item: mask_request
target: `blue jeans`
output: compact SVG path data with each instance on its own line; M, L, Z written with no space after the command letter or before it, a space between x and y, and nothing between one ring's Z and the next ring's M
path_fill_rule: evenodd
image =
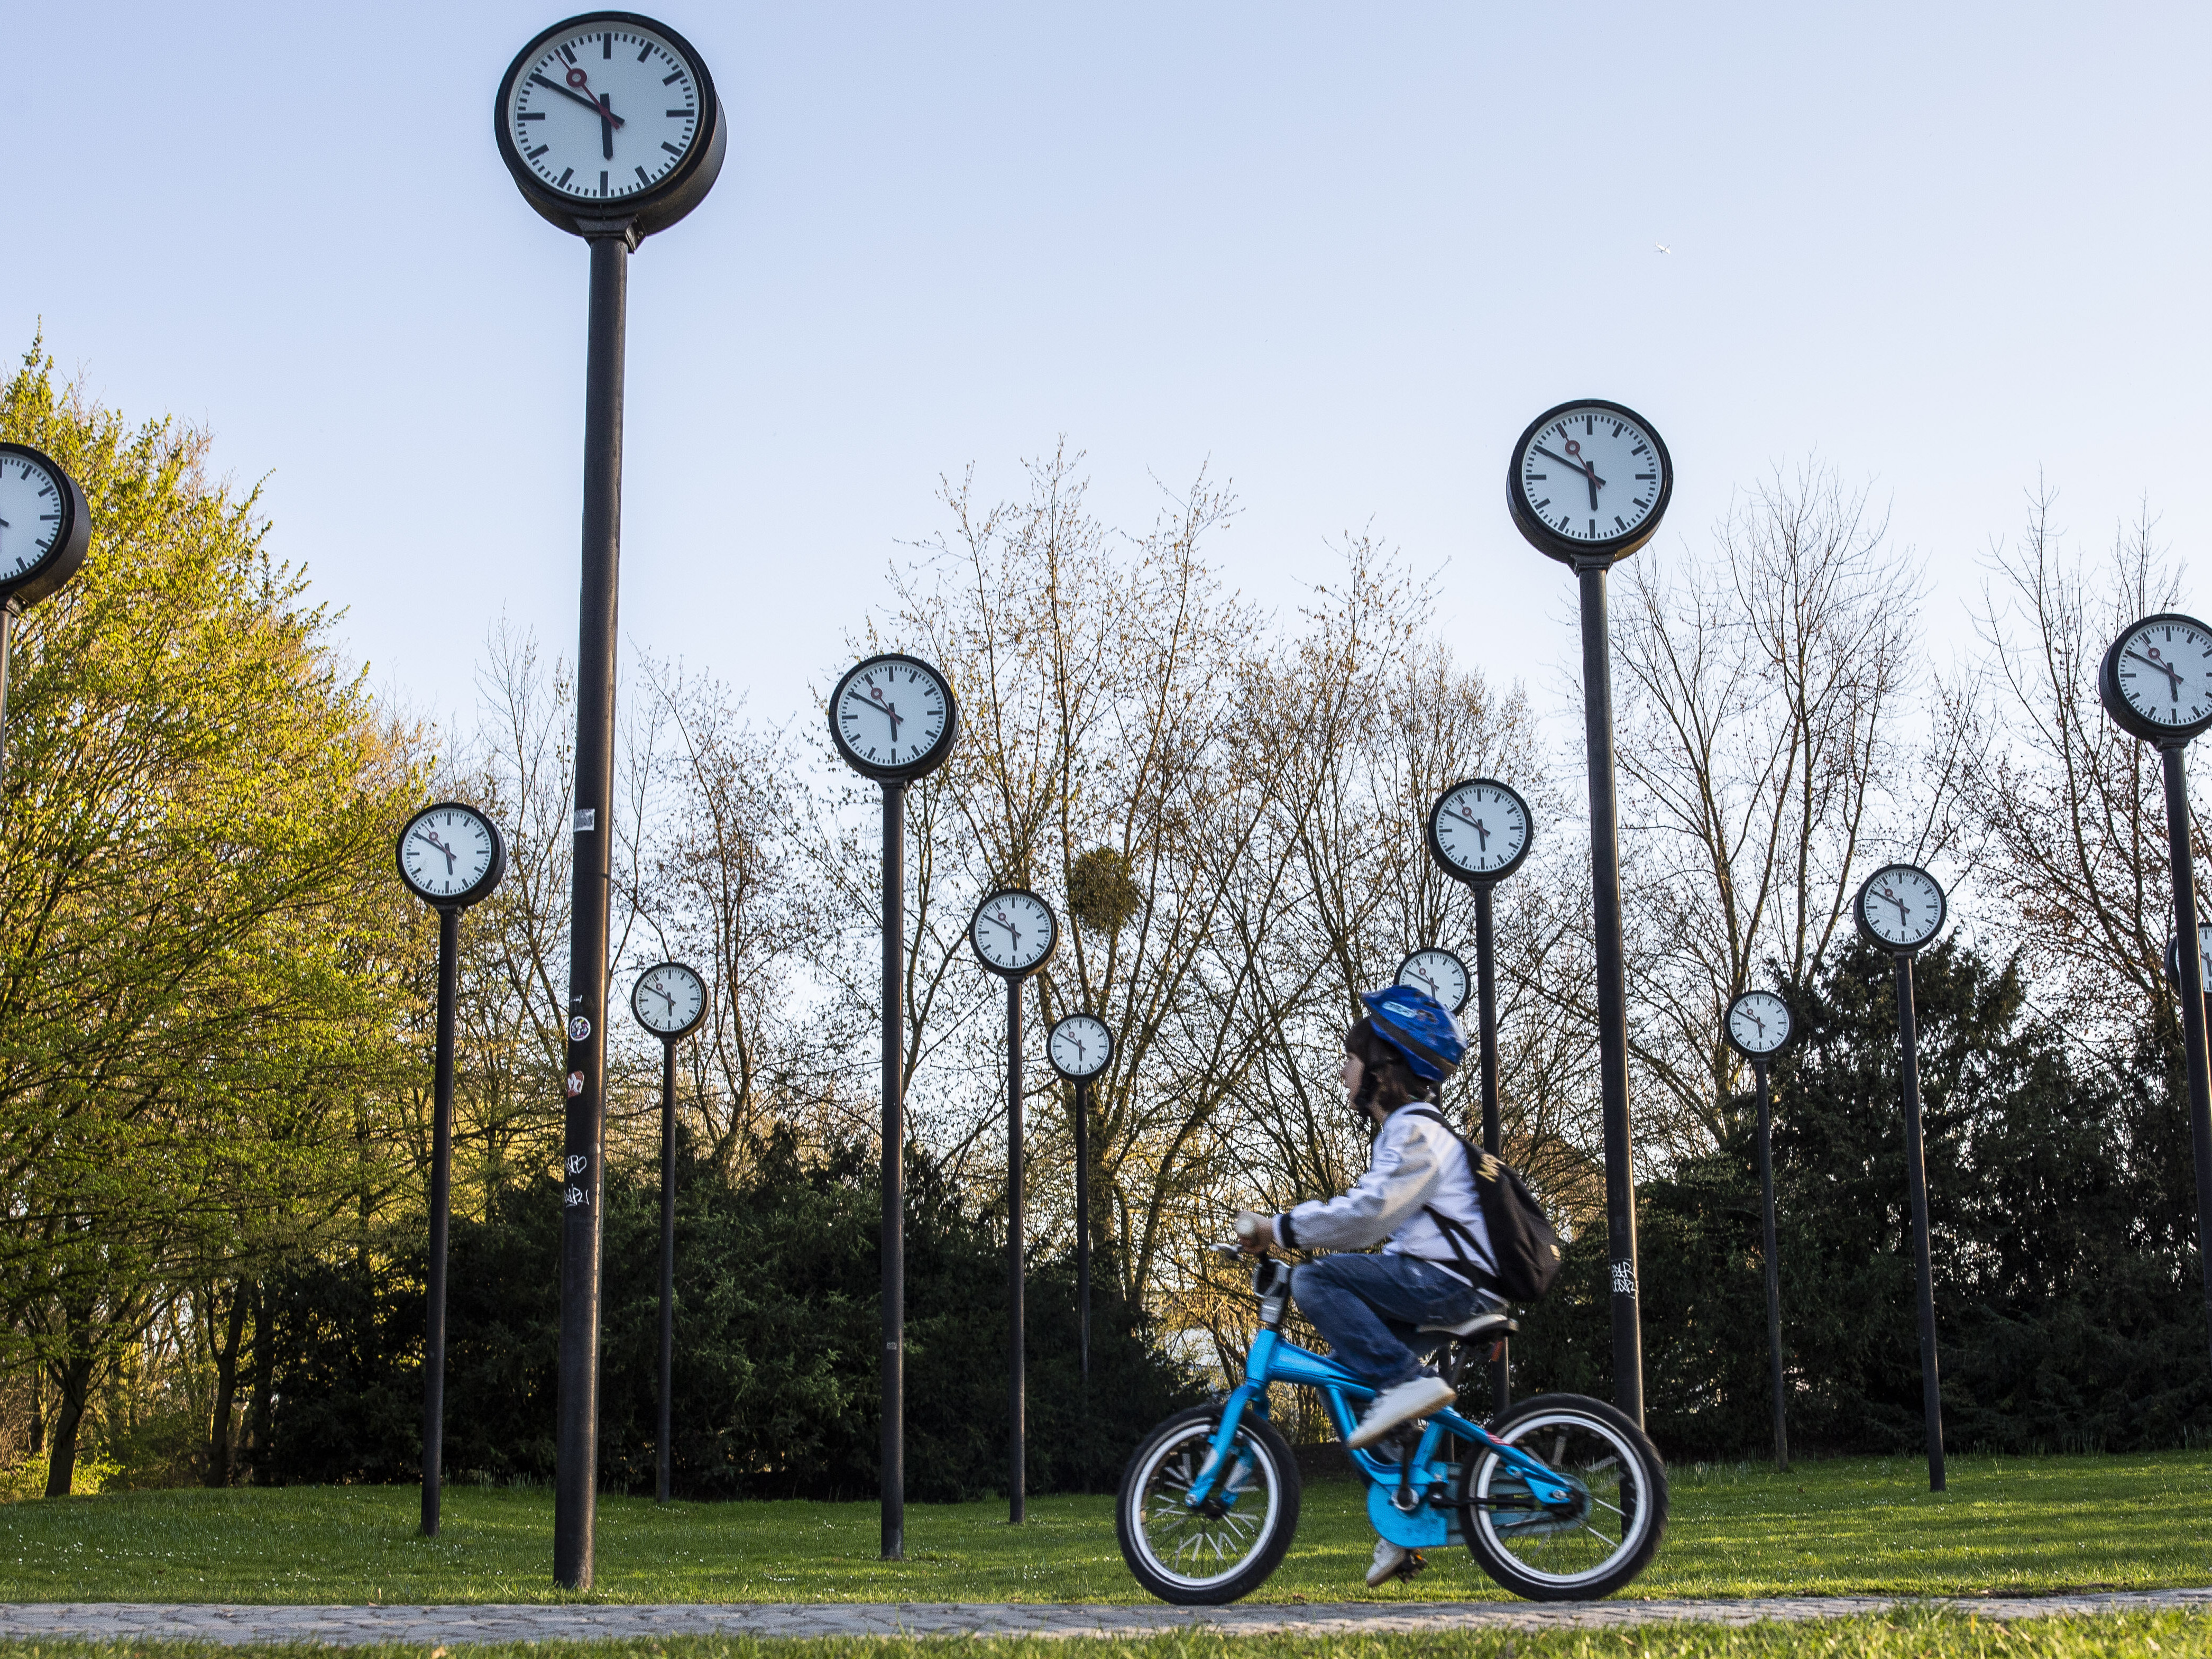
M1459 1322L1493 1305L1492 1298L1448 1272L1416 1257L1402 1255L1337 1254L1295 1269L1292 1282L1293 1300L1328 1341L1336 1361L1379 1390L1432 1373L1412 1347L1419 1324Z

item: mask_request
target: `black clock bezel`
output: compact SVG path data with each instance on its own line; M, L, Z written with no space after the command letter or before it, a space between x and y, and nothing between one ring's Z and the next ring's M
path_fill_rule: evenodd
M1670 504L1674 478L1670 451L1652 423L1628 406L1601 398L1575 398L1553 407L1532 421L1516 442L1509 459L1507 486L1509 513L1516 529L1533 546L1550 557L1571 566L1587 562L1614 563L1633 554L1654 537ZM1522 459L1531 442L1545 426L1571 413L1593 410L1608 411L1632 422L1652 441L1661 465L1660 491L1650 514L1638 526L1618 536L1586 541L1566 538L1540 518L1527 498L1521 474Z
M89 508L82 491L70 475L48 455L29 446L0 441L0 461L11 456L36 466L58 485L60 519L53 541L41 558L18 576L0 582L0 605L21 610L50 595L70 580L81 567L88 548L90 528Z
M1438 793L1427 817L1425 831L1427 849L1433 860L1454 878L1471 886L1492 885L1510 877L1523 865L1534 844L1534 817L1528 801L1514 787L1492 777L1481 776L1456 781ZM1477 786L1495 789L1510 796L1518 805L1528 830L1522 846L1510 860L1492 872L1470 872L1455 863L1442 848L1436 825L1445 802L1458 791Z
M841 677L827 702L828 722L834 746L847 765L865 776L881 781L910 782L934 770L948 758L959 733L959 707L949 677L931 663L906 653L881 653L860 660ZM888 767L864 759L849 745L837 723L837 710L848 684L866 670L885 664L907 665L931 676L941 690L946 702L947 716L945 727L935 744L915 761L903 766Z
M975 908L967 927L967 936L973 956L987 970L1010 981L1025 979L1042 970L1053 959L1060 941L1062 931L1056 910L1036 891L1020 887L994 887ZM1030 966L1017 969L1007 969L994 963L985 957L976 941L976 925L988 906L1002 899L1019 896L1033 901L1042 908L1052 924L1051 938L1043 951Z
M709 1012L710 993L704 975L689 964L672 959L653 964L641 970L634 984L630 1002L634 1018L644 1030L665 1042L674 1042L689 1035L702 1023ZM638 1000L647 979L656 973L670 968L690 975L700 988L700 1006L692 1018L680 1028L670 1031L655 1026L647 1018Z
M1456 1005L1448 1010L1455 1018L1473 999L1475 988L1474 976L1466 962L1455 952L1443 947L1433 945L1416 948L1401 960L1393 979L1394 985L1405 986L1404 973L1416 957L1425 956L1443 956L1459 967L1462 982L1468 988Z
M394 860L404 885L416 897L434 909L464 910L480 902L497 887L507 868L507 854L504 836L496 823L481 809L465 802L449 800L428 805L409 817L394 844ZM421 820L436 812L462 811L479 820L486 828L491 839L492 856L484 875L469 888L453 895L429 895L416 886L404 863L404 849L408 836Z
M2164 726L2146 719L2128 702L2119 686L2118 674L2120 654L2127 641L2142 630L2162 623L2192 628L2209 639L2212 637L2212 625L2183 613L2157 613L2132 623L2112 642L2100 663L2097 680L2098 696L2107 714L2124 732L2142 740L2161 745L2184 745L2212 726L2212 714L2186 726Z
M1879 867L1863 881L1852 902L1853 920L1862 939L1876 949L1894 956L1911 956L1935 941L1948 921L1948 894L1942 883L1926 867L1895 861ZM1922 939L1911 945L1899 945L1884 938L1874 930L1869 919L1867 898L1875 883L1892 871L1911 872L1924 878L1936 889L1941 908L1936 923Z
M1723 1035L1729 1046L1744 1059L1756 1062L1771 1060L1788 1046L1796 1036L1795 1020L1786 1000L1778 993L1762 988L1753 988L1743 992L1732 999L1723 1016ZM1784 1037L1772 1048L1764 1050L1754 1049L1737 1040L1733 1027L1733 1017L1736 1008L1753 997L1771 998L1782 1006L1786 1024Z
M1112 1065L1116 1046L1112 1029L1103 1019L1094 1014L1079 1012L1066 1016L1055 1022L1048 1036L1046 1048L1048 1060L1060 1077L1071 1083L1079 1083L1091 1080L1104 1073ZM1062 1066L1053 1052L1053 1042L1062 1028L1079 1020L1089 1020L1106 1034L1106 1055L1097 1066L1087 1071L1077 1073Z
M2164 951L2164 969L2169 984L2178 994L2182 988L2180 975L2178 936L2170 935ZM2209 950L2212 950L2212 921L2200 921L2198 927L2200 939L2200 958ZM2204 975L2203 989L2208 999L2212 999L2212 972Z
M689 214L706 196L720 173L726 151L727 125L713 80L702 56L682 34L654 18L623 11L596 11L568 18L540 32L518 54L501 79L495 102L494 125L500 155L530 206L563 231L589 238L629 234L633 241L670 227ZM549 188L523 159L506 114L516 80L554 39L596 27L648 29L680 55L696 80L700 94L700 116L693 143L666 178L644 191L595 205L592 198L570 197Z

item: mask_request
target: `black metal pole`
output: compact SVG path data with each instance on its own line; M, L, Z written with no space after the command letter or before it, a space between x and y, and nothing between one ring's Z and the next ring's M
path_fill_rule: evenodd
M676 1075L676 1041L664 1040L663 1091L661 1130L659 1363L656 1461L656 1501L660 1504L670 1502L673 1337L673 1280L675 1252Z
M1912 981L1912 960L1910 953L1899 953L1895 959L1897 1009L1900 1038L1900 1082L1907 1135L1906 1158L1917 1291L1917 1308L1930 1491L1942 1492L1946 1486L1936 1320L1932 1287L1932 1266L1920 1091L1917 1073L1917 1026Z
M556 1440L555 1577L563 1589L588 1589L593 1577L601 1267L600 1210L605 1107L605 1012L606 1005L627 264L630 243L621 235L591 239L574 773L569 995Z
M1614 769L1606 574L1607 562L1594 561L1578 564L1594 904L1597 1011L1611 1281L1612 1340L1615 1404L1641 1427L1644 1419L1632 1152L1628 1092L1624 944Z
M1486 1152L1494 1157L1502 1155L1502 1128L1494 964L1493 883L1483 882L1474 884L1476 909L1476 970L1477 1016L1482 1143ZM1494 1413L1501 1416L1510 1406L1510 1354L1506 1342L1501 1339L1490 1368Z
M881 1080L881 1433L880 1462L881 1559L903 1560L903 1109L902 1106L903 816L906 784L887 781L883 786L883 891Z
M1757 1152L1763 1202L1763 1245L1776 1468L1783 1473L1789 1469L1783 1354L1779 1306L1776 1211L1771 1147L1771 1104L1768 1063L1762 1059L1753 1063L1757 1092Z
M1009 1522L1020 1523L1025 1520L1025 1338L1024 1252L1024 1182L1022 1056L1023 979L1011 975L1007 981L1008 1133L1008 1255L1010 1310L1010 1410Z
M425 1537L436 1537L440 1527L442 1446L442 1395L446 1356L445 1315L450 1201L459 910L441 908L435 1045L433 1139L429 1204L429 1244L427 1279L421 1530Z
M1073 1084L1075 1119L1076 1203L1078 1212L1077 1286L1080 1376L1087 1384L1091 1368L1091 1218L1089 1186L1089 1079L1081 1078Z
M2207 1012L2198 933L2184 744L2162 746L2161 756L2175 920L2198 1213L2198 1237L2208 1324L2212 1327L2212 1064L2208 1064Z

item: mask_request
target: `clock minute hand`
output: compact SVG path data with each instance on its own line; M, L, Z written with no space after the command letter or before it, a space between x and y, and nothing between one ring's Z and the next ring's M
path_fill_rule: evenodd
M624 125L623 118L615 115L598 100L533 71L529 79L534 83L552 90L571 99L591 110L605 122L610 122L617 127Z
M1556 462L1584 473L1595 486L1603 487L1607 481L1595 474L1593 465L1586 460L1571 459L1537 445L1536 452Z
M2170 683L2170 691L2177 702L2179 689L2183 678L2178 670L2162 660L2147 657L2131 651L2124 654L2153 667L2159 669L2168 676Z

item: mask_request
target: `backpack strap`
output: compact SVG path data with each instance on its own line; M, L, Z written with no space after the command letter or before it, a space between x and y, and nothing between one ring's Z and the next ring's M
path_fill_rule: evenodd
M1433 1205L1423 1204L1423 1209L1452 1250L1456 1270L1479 1291L1503 1295L1502 1288L1494 1277L1474 1261L1471 1249L1477 1243L1471 1229L1455 1218L1445 1215ZM1458 1142L1468 1162L1471 1184L1479 1172L1472 1147L1438 1111L1423 1104L1404 1109L1439 1123Z

